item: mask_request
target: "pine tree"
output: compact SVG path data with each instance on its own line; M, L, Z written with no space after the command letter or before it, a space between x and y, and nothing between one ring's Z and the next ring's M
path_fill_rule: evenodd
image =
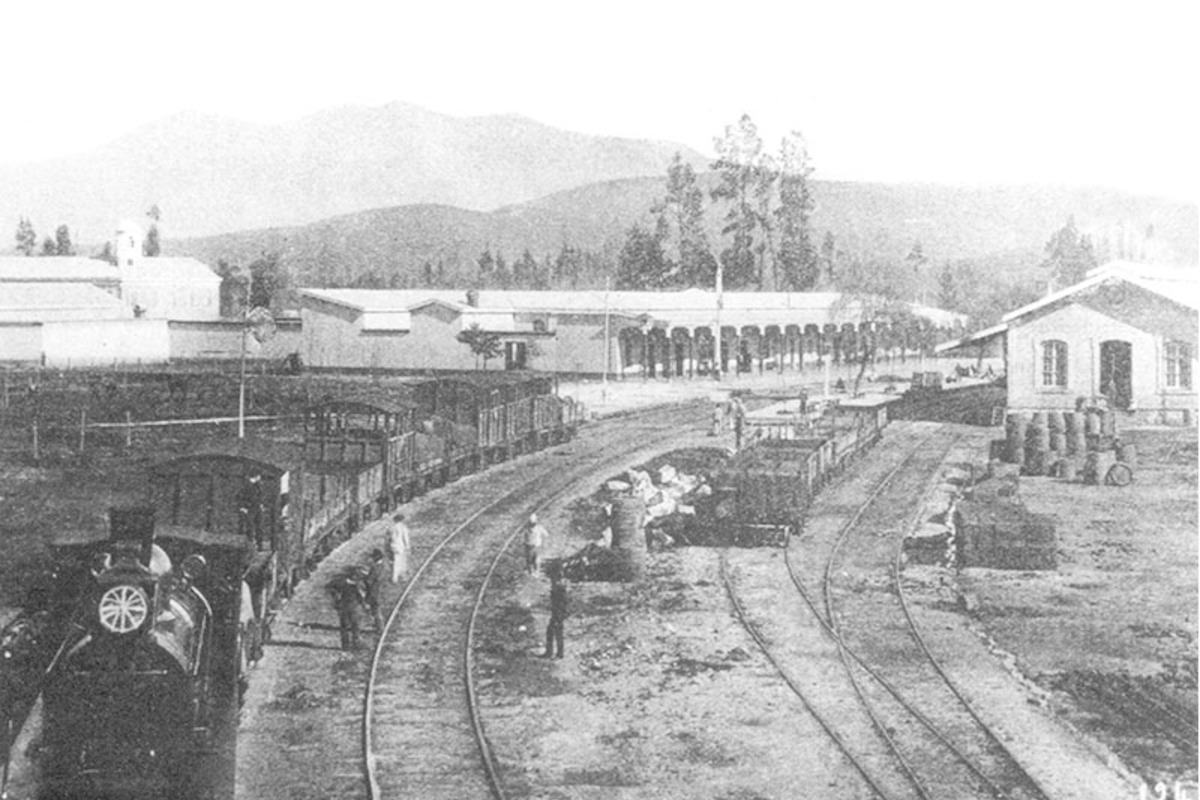
M723 137L713 141L718 157L711 168L718 173L719 183L710 193L712 200L723 201L727 206L721 235L729 237L728 244L722 251L720 257L724 272L724 285L731 289L750 288L756 281L754 249L754 232L757 226L756 210L753 204L753 195L758 174L758 166L762 150L762 142L749 115L743 115L736 126L727 126Z
M62 224L56 229L55 242L55 255L62 256L72 256L76 254L72 244L69 229L66 224Z
M1046 257L1041 264L1048 270L1050 279L1056 287L1061 288L1080 282L1086 277L1086 272L1097 265L1096 258L1090 238L1079 234L1074 218L1070 216L1063 228L1054 233L1045 246Z
M667 277L667 260L663 251L661 237L659 231L651 232L644 227L635 224L627 233L624 245L619 256L615 288L619 290L648 290L662 288Z
M674 264L672 283L682 287L712 287L715 282L716 262L712 255L704 225L704 193L699 187L693 166L682 161L680 153L676 152L667 170L666 196L652 209L664 230L663 242L666 261Z
M37 237L32 225L27 218L21 216L15 236L17 245L16 249L26 256L32 256L37 248Z
M782 141L780 150L779 193L779 205L775 213L780 236L779 257L783 288L794 291L810 291L816 286L820 278L820 264L811 239L810 216L815 205L809 181L812 170L804 140L800 132L793 132ZM832 249L832 235L827 232L826 236Z
M160 236L157 224L161 218L161 211L155 203L147 212L147 216L152 220L143 243L143 255L149 257L155 257L159 255L161 251Z

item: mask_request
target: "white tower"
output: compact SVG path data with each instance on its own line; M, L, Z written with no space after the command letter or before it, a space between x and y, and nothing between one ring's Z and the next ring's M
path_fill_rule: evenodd
M116 235L115 255L117 259L118 267L123 267L133 265L134 261L141 258L144 238L144 232L136 223L126 220L119 224Z

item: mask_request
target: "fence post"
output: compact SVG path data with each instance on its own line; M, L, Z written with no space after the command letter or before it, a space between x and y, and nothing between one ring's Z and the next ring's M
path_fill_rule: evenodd
M126 410L125 415L126 427L125 446L127 450L131 449L132 443L132 434L131 411Z
M33 456L34 462L36 463L40 461L39 433L37 419L35 418L32 423L32 434Z
M81 457L84 454L85 446L85 437L87 412L86 408L81 410L80 421L79 446L79 453Z

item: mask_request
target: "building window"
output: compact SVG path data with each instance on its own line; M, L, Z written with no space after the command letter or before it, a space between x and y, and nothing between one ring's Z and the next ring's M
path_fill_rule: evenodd
M545 333L547 329L547 324L545 319L538 318L532 321L532 330L537 333Z
M1042 343L1042 386L1067 388L1067 344L1060 340L1050 340Z
M1167 342L1165 347L1166 369L1166 384L1168 388L1192 389L1191 362L1192 355L1190 346L1186 343L1180 342Z

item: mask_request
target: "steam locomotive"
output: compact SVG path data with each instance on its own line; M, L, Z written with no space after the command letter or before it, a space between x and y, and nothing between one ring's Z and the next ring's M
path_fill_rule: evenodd
M155 541L152 508L114 509L111 538L105 542L58 546L60 592L75 595L75 610L43 684L43 736L40 767L44 796L54 798L118 796L176 797L197 784L196 771L218 747L219 729L234 716L239 668L236 618L239 588L213 570L206 554L233 559L242 548L213 542Z

